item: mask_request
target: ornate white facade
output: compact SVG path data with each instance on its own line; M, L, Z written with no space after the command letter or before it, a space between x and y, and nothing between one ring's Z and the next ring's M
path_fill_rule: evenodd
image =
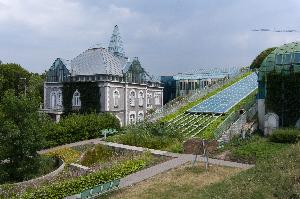
M63 102L63 86L64 82L93 82L97 83L100 95L99 102L100 108L99 112L112 112L120 121L121 125L125 125L138 122L143 120L148 110L162 107L163 103L163 88L160 82L153 79L144 69L137 58L130 60L126 57L120 35L117 26L115 26L108 49L101 47L96 47L88 49L73 59L69 62L60 58L57 58L47 73L47 80L44 84L44 110L58 119L64 111ZM75 90L72 97L72 108L76 110L80 109L82 104L82 99L79 90Z

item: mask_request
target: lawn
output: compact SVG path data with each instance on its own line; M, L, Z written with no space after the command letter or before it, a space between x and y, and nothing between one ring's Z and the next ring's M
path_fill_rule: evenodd
M159 175L138 184L133 187L117 191L105 196L104 198L187 198L191 199L195 198L208 199L263 199L267 198L300 199L300 143L294 144L282 144L269 142L267 138L263 138L257 135L246 140L235 140L230 144L225 146L225 150L231 150L235 157L250 160L254 158L256 162L256 166L250 169L241 171L241 170L223 167L219 167L211 166L207 174L201 166L194 169L186 167L181 167Z
M257 134L255 134L250 137L245 138L247 139L242 139L238 137L232 139L230 143L226 144L225 144L224 148L218 150L213 154L210 155L215 158L223 157L222 159L238 162L254 164L258 161L273 157L275 155L281 151L291 145L287 144L270 142L268 138L266 138L261 136Z
M286 198L295 199L300 198L300 143L290 146L275 155L257 162L256 166L233 177L227 179L222 182L208 186L196 192L194 198L213 199L211 198L229 199L233 198L238 199L247 199L253 198L257 199L274 198Z
M209 169L209 173L205 171L203 163L197 163L193 168L190 162L189 163L180 167L158 175L139 183L132 187L113 192L99 198L114 199L120 198L125 199L137 199L144 198L142 199L165 198L189 198L194 195L195 190L197 190L205 186L222 180L225 178L241 171L241 169L231 168L227 167L211 166Z

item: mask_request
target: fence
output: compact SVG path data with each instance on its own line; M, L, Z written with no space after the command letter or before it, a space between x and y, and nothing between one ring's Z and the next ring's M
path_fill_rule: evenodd
M246 72L248 72L249 71L244 71L234 77L226 80L221 83L217 84L217 83L208 88L209 89L200 90L194 94L192 95L180 98L178 97L172 100L166 104L161 108L156 110L154 113L147 115L145 119L153 122L174 112L180 108L188 104L189 103L194 101L203 97L209 93L231 82L235 81L239 78Z

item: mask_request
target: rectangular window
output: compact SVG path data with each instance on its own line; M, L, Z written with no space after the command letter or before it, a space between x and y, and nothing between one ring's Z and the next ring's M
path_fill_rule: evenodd
M282 60L283 56L282 54L278 54L276 55L275 64L281 65L279 64L282 64Z
M290 64L291 62L291 54L289 53L287 54L285 54L284 63L282 64Z
M300 52L295 52L294 57L294 63L300 63Z

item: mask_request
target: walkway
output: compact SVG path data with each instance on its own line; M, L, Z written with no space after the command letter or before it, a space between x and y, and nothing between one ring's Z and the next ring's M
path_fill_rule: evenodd
M177 158L175 158L157 165L151 167L137 172L125 177L121 179L119 187L122 188L133 185L133 184L137 183L154 176L158 174L162 173L179 166L184 164L190 161L192 159L188 156L190 155L182 155Z

